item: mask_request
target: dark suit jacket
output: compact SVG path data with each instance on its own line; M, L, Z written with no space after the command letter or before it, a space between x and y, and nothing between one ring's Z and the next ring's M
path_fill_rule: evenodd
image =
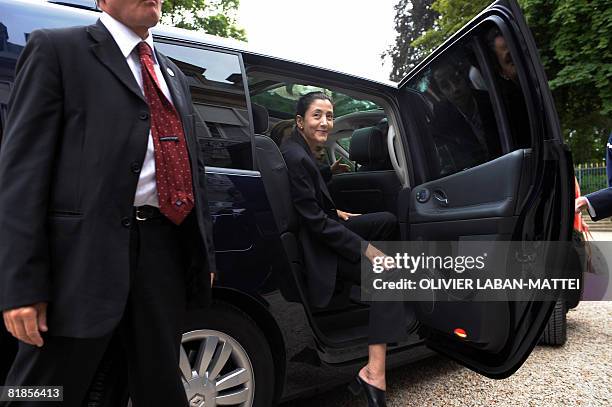
M607 188L585 195L589 202L595 211L596 216L591 218L596 221L612 216L612 187Z
M300 241L303 247L304 259L307 272L307 279L309 298L311 304L317 307L324 307L329 303L334 291L338 261L337 256L342 256L353 262L359 261L361 254L361 238L343 225L337 215L335 206L320 171L316 160L302 136L295 129L290 138L281 145L281 151L287 166L291 188L291 194L294 206L300 218Z
M95 337L109 333L121 318L129 288L129 229L125 224L130 220L139 175L138 170L144 159L150 126L148 105L119 48L106 28L99 21L92 26L33 31L16 67L17 75L10 101L6 130L0 155L0 309L4 310L43 301L48 301L49 334L76 337ZM191 161L199 234L194 233L194 245L202 249L193 255L190 289L208 297L210 292L209 273L215 271L211 221L206 198L204 165L198 153L193 112L188 85L182 73L167 57L157 53L160 66L182 120ZM176 76L168 75L169 68Z

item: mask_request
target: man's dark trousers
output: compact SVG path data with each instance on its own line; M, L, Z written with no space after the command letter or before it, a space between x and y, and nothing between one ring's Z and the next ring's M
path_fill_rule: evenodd
M60 385L64 387L64 401L60 403L44 403L45 407L55 405L68 407L84 405L91 382L102 359L110 344L111 352L104 357L127 361L127 372L112 372L128 378L129 393L134 406L186 406L187 402L178 367L178 359L183 316L186 305L186 272L188 268L190 239L197 230L193 213L180 226L176 226L163 216L143 221L132 220L130 236L130 290L125 310L120 323L114 333L100 338L83 339L43 335L45 343L42 348L20 343L17 357L7 379L7 385ZM8 403L7 406L41 406L39 402Z

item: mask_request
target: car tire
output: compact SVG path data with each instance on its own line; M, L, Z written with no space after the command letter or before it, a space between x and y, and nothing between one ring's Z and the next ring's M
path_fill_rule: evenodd
M217 399L217 405L222 404L220 398L224 398L223 405L242 407L267 407L273 404L275 379L273 358L268 341L254 320L235 306L221 302L214 302L210 309L192 311L187 315L182 344L191 365L189 369L195 370L194 361L204 359L210 359L210 364L227 357L227 362L221 371L218 366L207 369L206 376L217 374L217 384L210 388L201 388ZM186 388L191 405L197 405L195 398L200 390ZM219 388L225 377L225 387ZM234 405L230 400L239 400ZM185 367L181 363L183 372Z
M555 346L560 346L565 344L567 339L567 330L566 307L565 300L557 300L556 304L541 338L539 344Z
M241 407L270 407L273 403L275 379L273 357L267 340L263 333L252 318L236 307L222 302L214 302L210 308L190 311L186 316L182 340L180 369L183 376L190 375L189 380L183 380L190 406L206 407L212 404L205 401L214 396L217 405ZM127 393L124 362L115 357L105 358L88 393L87 406L132 406Z

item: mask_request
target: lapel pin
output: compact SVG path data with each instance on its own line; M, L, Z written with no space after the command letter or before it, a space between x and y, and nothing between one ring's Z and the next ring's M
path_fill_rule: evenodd
M169 68L167 68L167 71L170 76L173 77L175 76L174 72Z

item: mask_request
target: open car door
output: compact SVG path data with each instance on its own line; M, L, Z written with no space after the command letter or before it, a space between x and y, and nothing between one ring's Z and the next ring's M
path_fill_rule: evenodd
M570 241L573 218L573 172L570 152L563 144L556 112L534 41L515 0L501 0L492 4L408 74L399 86L398 100L406 138L403 142L409 151L410 166L395 169L409 174L410 186L401 190L399 200L399 217L403 240L444 241L478 240L535 242L542 241ZM516 302L438 302L424 306L417 302L415 307L427 345L490 378L504 378L516 372L537 343L554 307L554 301L530 301ZM558 265L546 264L552 267L563 267L561 260Z

